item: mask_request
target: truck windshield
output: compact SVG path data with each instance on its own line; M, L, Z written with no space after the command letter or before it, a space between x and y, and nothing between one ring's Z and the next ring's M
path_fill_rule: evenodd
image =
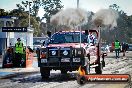
M52 44L66 43L80 43L80 33L78 32L65 32L63 33L62 31L61 33L57 33L52 36L49 43ZM87 43L87 37L83 32L81 35L81 42L83 43Z

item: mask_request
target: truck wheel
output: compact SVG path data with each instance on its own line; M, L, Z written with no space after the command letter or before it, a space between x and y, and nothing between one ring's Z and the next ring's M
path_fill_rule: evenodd
M99 64L99 66L96 66L95 69L96 74L102 74L102 68Z
M41 67L40 66L40 71L42 79L48 79L50 75L50 69L45 68Z
M81 85L84 85L86 83L87 79L83 76L78 76L77 79L77 83Z
M61 70L61 74L67 74L67 70Z

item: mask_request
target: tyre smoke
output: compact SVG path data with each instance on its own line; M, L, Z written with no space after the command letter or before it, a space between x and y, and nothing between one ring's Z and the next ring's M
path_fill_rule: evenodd
M70 28L74 28L78 25L79 25L83 24L87 22L87 18L88 14L87 12L79 8L79 9L70 8L68 9L62 10L60 11L56 14L52 16L50 22L55 25L66 25L70 27Z
M102 9L100 10L94 14L93 18L92 16L92 21L93 21L96 27L103 26L101 25L110 26L110 28L116 27L117 25L117 20L119 16L117 12L115 10L111 9Z

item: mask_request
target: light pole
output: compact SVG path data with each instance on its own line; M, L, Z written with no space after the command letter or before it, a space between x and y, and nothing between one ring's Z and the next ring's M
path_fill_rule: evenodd
M77 0L77 8L79 8L79 0Z
M28 29L26 33L26 50L27 48L27 44L28 46L27 42L28 38L27 40L28 30L30 31L31 30L30 23L31 23L30 20L30 7L32 2L26 1L27 4L29 8L29 12L28 21L28 28L26 29Z
M77 28L78 28L78 31L80 28L80 48L81 46L81 33L82 29L81 31L81 25L79 24ZM77 0L77 9L79 9L79 0Z
M30 28L30 6L32 2L28 2L29 8L29 30Z

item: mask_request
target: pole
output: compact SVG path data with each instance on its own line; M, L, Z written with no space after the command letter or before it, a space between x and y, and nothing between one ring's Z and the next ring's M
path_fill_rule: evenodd
M30 28L30 3L32 2L28 2L29 8L29 30Z
M101 26L99 26L98 31L98 61L99 65L100 65L99 61L100 63L100 44L101 40L100 42L100 36Z
M77 8L79 8L79 0L77 0Z
M81 26L79 26L80 32L80 49L81 47L81 34L82 30L81 32Z
M29 26L28 29L29 27L29 31L31 27L30 26L31 22L30 21L30 6L32 2L28 2L29 8L29 24L28 22ZM26 50L27 48L27 37L28 33L27 35L28 31L27 30L26 37Z
M80 30L80 49L81 47L81 25L78 25L77 29L78 27L78 30ZM79 7L79 0L77 0L77 10Z

